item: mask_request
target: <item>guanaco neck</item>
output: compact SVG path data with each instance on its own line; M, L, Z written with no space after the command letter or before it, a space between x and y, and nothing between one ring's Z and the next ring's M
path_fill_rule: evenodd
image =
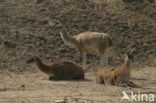
M35 60L35 63L39 70L45 73L49 70L48 69L47 65L43 63L39 58L36 62Z
M124 64L123 64L122 68L124 72L126 72L130 71L131 65L131 63L129 59L125 58Z
M62 31L61 33L61 37L63 40L67 45L76 46L77 48L78 44L78 41L73 37L69 35L68 35L66 31Z

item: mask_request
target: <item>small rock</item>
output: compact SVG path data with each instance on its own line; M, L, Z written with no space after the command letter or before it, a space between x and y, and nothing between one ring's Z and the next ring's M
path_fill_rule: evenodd
M25 87L25 84L23 84L22 83L21 88Z
M48 24L48 20L42 20L44 21L40 21L41 26L42 25L44 25Z
M9 41L4 41L4 45L9 48L16 48L16 45L13 43Z
M59 52L62 53L67 53L67 50L64 49L60 49Z
M36 0L37 5L38 4L44 1L42 0Z

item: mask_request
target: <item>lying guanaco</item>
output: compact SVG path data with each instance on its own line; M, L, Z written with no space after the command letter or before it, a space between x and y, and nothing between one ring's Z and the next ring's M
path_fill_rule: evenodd
M96 76L96 82L100 84L104 83L118 86L122 86L123 84L124 83L129 82L131 71L131 67L133 60L133 56L129 54L126 54L125 61L124 59L124 64L120 67L113 67L109 69L106 69L101 72L98 72Z
M26 62L29 63L35 63L38 69L49 76L49 80L54 80L52 79L56 80L54 79L59 80L63 80L78 79L84 79L84 72L82 68L78 65L72 62L67 60L63 60L58 62L56 62L49 64L44 63L37 57L35 57L30 59Z

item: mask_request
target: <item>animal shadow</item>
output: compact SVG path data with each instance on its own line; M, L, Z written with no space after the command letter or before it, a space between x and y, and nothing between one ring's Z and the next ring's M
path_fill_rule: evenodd
M136 88L142 88L140 87L131 81L125 84L129 87Z
M64 81L77 82L87 82L92 80L86 79L58 79L53 76L54 77L49 77L49 81L54 81L59 82L60 81Z
M131 78L131 80L143 80L147 81L149 79L139 78Z

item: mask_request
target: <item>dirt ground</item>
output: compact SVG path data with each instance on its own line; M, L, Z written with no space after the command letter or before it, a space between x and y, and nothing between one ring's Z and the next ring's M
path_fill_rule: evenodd
M122 94L123 91L126 91L126 93L130 93L131 91L138 92L146 94L152 94L156 95L156 75L155 67L146 67L141 70L136 69L132 71L132 76L131 81L134 81L132 82L138 86L136 87L117 87L108 85L104 85L96 84L95 81L95 72L90 72L86 73L86 79L84 80L72 81L48 81L48 77L41 73L35 73L27 72L24 74L12 74L8 73L4 74L1 74L0 81L1 82L0 89L0 103L55 103L54 100L62 100L66 97L69 102L70 103L75 103L76 99L80 102L76 102L78 103L121 103L120 99L123 95ZM126 101L125 101L122 103L130 103ZM150 72L153 71L152 73ZM149 102L144 102L147 103Z
M129 95L131 91L147 94L155 94L155 103L156 103L156 30L156 2L149 2L153 0L148 0L129 2L124 2L121 0L0 0L0 103L55 103L54 100L61 100L66 98L69 103L132 103L127 101L120 101L123 91L126 91ZM63 24L70 35L75 35L84 31L93 31L109 33L113 44L109 51L109 63L108 67L122 65L126 51L134 55L134 60L131 81L137 86L131 87L118 87L107 85L95 84L95 78L96 72L99 71L99 57L94 53L88 53L87 58L87 70L85 74L85 80L73 81L48 81L48 76L42 73L33 65L26 64L26 61L33 56L39 56L44 61L48 63L58 61L62 59L68 59L82 65L78 50L65 45L61 39L61 38L59 33Z

